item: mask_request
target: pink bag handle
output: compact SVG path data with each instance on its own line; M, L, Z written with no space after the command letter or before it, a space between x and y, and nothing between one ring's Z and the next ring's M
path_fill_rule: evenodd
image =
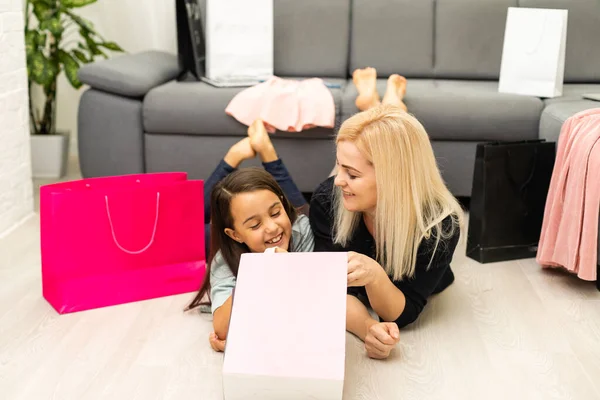
M146 251L154 242L156 233L159 214L159 208L160 194L161 193L157 192L156 201L156 206L155 219L154 226L151 238L149 242L145 247L141 249L136 251L125 249L117 240L111 216L109 206L108 196L106 194L105 197L106 209L109 222L113 239L118 248L124 252L130 254L140 254Z

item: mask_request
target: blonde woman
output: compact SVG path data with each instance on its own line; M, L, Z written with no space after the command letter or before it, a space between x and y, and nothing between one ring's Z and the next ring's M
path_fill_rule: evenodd
M363 339L368 356L379 359L387 358L399 340L399 329L415 321L425 306L429 297L447 288L455 280L450 265L461 231L463 213L459 204L446 187L439 172L428 136L422 125L402 107L383 101L343 122L337 137L337 174L324 181L314 192L311 200L309 217L315 238L315 251L349 251L348 274L347 330ZM371 307L379 317L379 322L370 316L367 306Z

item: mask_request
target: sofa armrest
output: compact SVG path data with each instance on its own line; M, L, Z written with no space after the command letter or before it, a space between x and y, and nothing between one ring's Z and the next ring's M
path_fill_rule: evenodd
M81 82L99 90L128 97L142 97L153 88L176 78L181 72L177 56L169 53L158 51L148 51L135 54L118 56L114 58L95 62L82 66L79 71L78 76Z

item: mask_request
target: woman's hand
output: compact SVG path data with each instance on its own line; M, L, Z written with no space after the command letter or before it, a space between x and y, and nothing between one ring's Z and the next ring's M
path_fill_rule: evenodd
M215 333L211 332L209 336L209 341L211 346L214 351L220 352L224 352L225 348L226 341L224 340L219 339Z
M377 279L381 272L384 272L382 266L370 257L354 252L348 252L348 269L347 282L348 286L365 286L372 283Z
M386 359L399 341L399 329L395 322L384 322L382 323L375 323L369 327L365 339L365 348L369 357L376 359Z

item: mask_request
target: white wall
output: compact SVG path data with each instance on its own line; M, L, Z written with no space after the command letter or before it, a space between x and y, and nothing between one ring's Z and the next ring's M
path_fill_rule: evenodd
M108 40L117 42L121 47L129 53L135 53L146 50L162 50L176 54L177 49L175 13L175 0L98 0L98 2L75 11L92 22L99 33ZM79 91L74 90L68 83L62 73L59 79L57 98L57 130L66 130L71 132L72 150L76 149L77 107L79 103L79 99L86 87L82 87ZM113 53L113 57L120 56L120 53Z
M28 129L28 102L22 5L21 0L0 0L0 237L6 233L33 212L33 203L31 173L29 127Z

